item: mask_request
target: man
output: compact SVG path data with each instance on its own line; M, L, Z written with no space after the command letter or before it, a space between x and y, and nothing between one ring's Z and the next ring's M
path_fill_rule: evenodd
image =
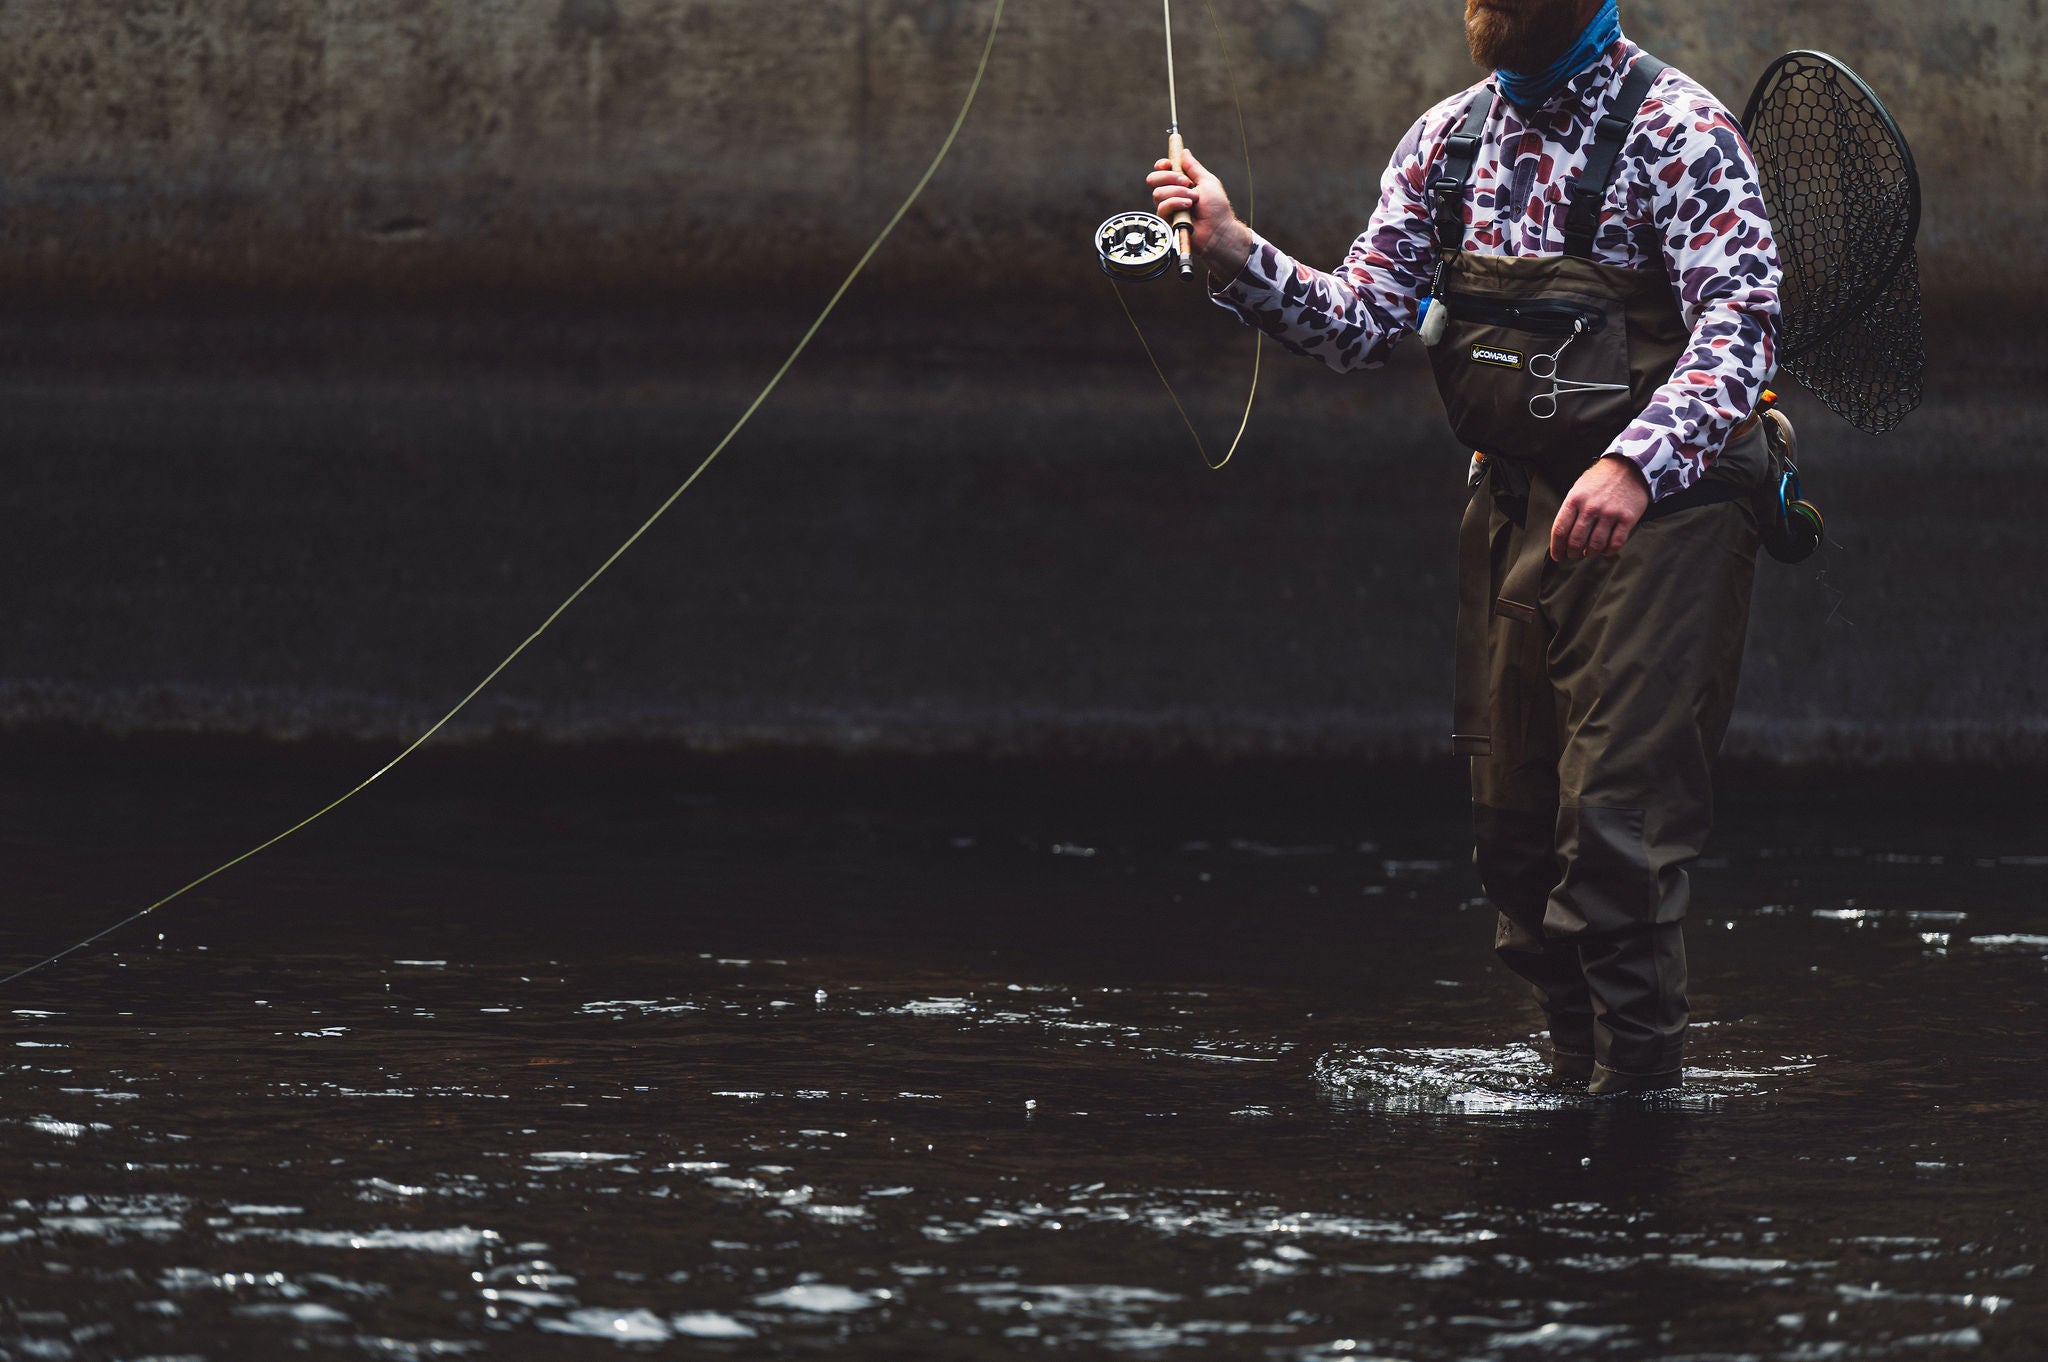
M1686 974L1680 923L1689 901L1685 867L1699 856L1711 821L1710 763L1726 729L1741 661L1759 531L1751 498L1765 482L1768 457L1755 413L1774 366L1780 268L1754 164L1736 121L1707 91L1623 37L1615 0L1467 0L1466 30L1474 60L1493 75L1425 113L1397 148L1373 219L1335 274L1304 267L1237 220L1221 182L1190 156L1182 174L1161 160L1148 180L1161 216L1187 209L1216 302L1292 349L1342 370L1379 366L1405 333L1421 330L1455 429L1477 451L1461 540L1456 746L1471 762L1477 868L1499 916L1495 949L1547 1012L1555 1079L1601 1094L1656 1091L1681 1082Z

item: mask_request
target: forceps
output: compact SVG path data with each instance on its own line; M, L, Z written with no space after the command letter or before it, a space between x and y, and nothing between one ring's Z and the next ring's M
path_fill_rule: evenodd
M1558 416L1560 398L1565 395L1605 392L1627 392L1630 385L1623 383L1595 383L1561 379L1558 375L1559 364L1564 353L1587 328L1587 323L1581 319L1574 323L1573 331L1555 353L1536 353L1529 358L1527 372L1540 382L1550 383L1548 391L1540 391L1529 400L1529 410L1536 419L1547 420Z

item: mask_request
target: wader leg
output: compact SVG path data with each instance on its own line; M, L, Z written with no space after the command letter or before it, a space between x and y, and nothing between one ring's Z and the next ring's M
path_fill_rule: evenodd
M1552 632L1548 660L1562 742L1557 844L1564 871L1549 898L1544 923L1547 934L1575 943L1594 1011L1595 1092L1649 1090L1678 1083L1687 1017L1685 957L1680 924L1690 900L1686 868L1703 850L1711 821L1710 765L1727 729L1743 654L1758 538L1755 515L1746 502L1724 502L1642 524L1619 557L1555 566L1545 577L1542 614Z
M1472 688L1465 706L1474 710L1460 730L1485 733L1484 742L1470 742L1473 803L1474 861L1484 892L1498 912L1494 948L1505 966L1530 984L1533 996L1546 1015L1552 1039L1554 1076L1581 1081L1592 1075L1594 1009L1574 943L1549 936L1543 928L1547 902L1563 871L1555 846L1560 748L1553 691L1546 672L1545 630L1493 614L1491 606L1521 534L1481 486L1468 510L1461 590L1470 595L1459 639L1461 684Z
M1475 861L1484 891L1498 911L1494 946L1500 961L1531 986L1531 994L1544 1011L1552 1041L1552 1070L1558 1077L1589 1079L1594 1061L1594 1007L1576 945L1548 935L1543 927L1547 899L1559 876L1561 863L1553 847L1555 808L1539 812L1499 808L1474 800Z

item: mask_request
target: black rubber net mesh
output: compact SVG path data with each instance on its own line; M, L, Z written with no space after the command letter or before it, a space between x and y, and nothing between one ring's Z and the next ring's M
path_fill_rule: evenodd
M1921 401L1925 360L1920 283L1914 244L1919 216L1918 185L1909 151L1892 120L1862 83L1829 58L1801 52L1780 60L1758 85L1745 118L1784 266L1781 367L1851 423L1875 435L1895 427Z

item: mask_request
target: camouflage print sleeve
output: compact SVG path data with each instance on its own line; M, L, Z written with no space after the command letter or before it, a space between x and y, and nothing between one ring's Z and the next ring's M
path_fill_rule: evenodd
M1734 429L1751 414L1776 369L1776 327L1779 314L1780 264L1754 160L1737 124L1711 96L1674 72L1659 82L1664 105L1638 124L1638 139L1662 139L1647 156L1630 158L1652 187L1654 220L1662 236L1664 261L1691 333L1691 346L1643 412L1607 452L1630 459L1643 471L1654 500L1687 488L1701 477Z
M1419 301L1427 290L1436 255L1425 191L1429 167L1437 155L1451 116L1441 105L1416 123L1401 143L1382 178L1380 202L1365 232L1354 241L1343 264L1331 274L1301 264L1256 233L1252 253L1239 277L1212 292L1215 301L1293 352L1318 359L1337 371L1379 367L1386 362L1395 343L1415 326Z

